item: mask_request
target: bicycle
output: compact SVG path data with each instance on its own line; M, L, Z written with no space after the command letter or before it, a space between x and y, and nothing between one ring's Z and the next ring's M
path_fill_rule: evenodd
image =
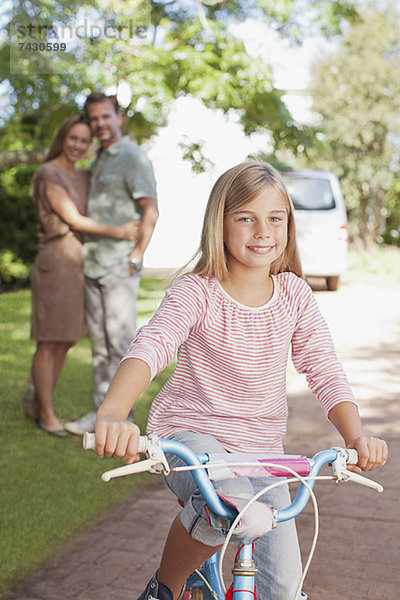
M230 454L216 457L211 454L196 454L188 447L178 442L151 435L140 437L138 452L148 457L137 463L116 468L103 473L102 479L106 482L119 477L146 471L167 476L171 471L165 453L173 454L182 459L186 466L176 467L174 471L190 470L207 505L212 512L231 523L223 547L187 580L185 591L184 600L189 600L191 591L202 587L204 600L255 600L255 578L257 570L253 560L253 543L244 541L240 542L232 570L233 582L228 591L225 585L222 569L223 562L227 547L237 525L244 514L255 501L269 490L285 483L300 482L295 498L290 505L281 509L271 508L272 519L271 528L276 527L280 523L293 519L301 513L311 497L314 509L315 532L308 558L304 567L302 576L296 591L295 598L300 597L301 589L312 559L318 538L318 508L313 488L316 480L353 481L383 493L383 487L378 483L347 469L347 464L357 464L357 451L337 447L322 451L309 458L299 455L264 455ZM239 512L221 501L212 484L218 470L230 468L234 475L275 477L279 480L267 486L253 497ZM87 432L83 438L83 448L88 449L95 449L95 435ZM332 467L332 475L318 476L320 470L325 464Z

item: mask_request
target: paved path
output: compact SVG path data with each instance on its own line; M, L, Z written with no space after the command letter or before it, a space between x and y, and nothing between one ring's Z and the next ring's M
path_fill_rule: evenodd
M385 486L385 493L380 495L369 489L349 483L337 486L332 483L320 483L317 488L321 518L319 543L305 586L310 600L397 600L400 596L400 522L399 493L400 427L399 378L400 288L380 289L360 283L345 286L337 293L316 293L321 308L334 332L339 355L345 366L360 404L366 426L369 431L386 439L390 448L390 460L373 476ZM177 511L176 499L162 486L154 486L150 493L138 495L108 514L96 525L81 534L51 561L17 587L8 600L135 600L157 567L162 546L172 517ZM310 455L322 448L341 443L339 437L323 416L317 402L308 392L301 377L294 373L289 380L290 425L286 440L286 450ZM313 533L313 517L311 507L297 520L303 555L307 555Z

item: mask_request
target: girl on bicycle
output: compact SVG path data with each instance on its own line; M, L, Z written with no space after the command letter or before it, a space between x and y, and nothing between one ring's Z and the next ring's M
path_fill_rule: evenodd
M266 163L251 161L235 166L222 175L213 187L206 210L200 244L193 270L179 278L169 290L151 321L139 331L120 365L105 400L97 412L96 445L98 455L123 457L130 463L137 461L138 427L125 421L133 404L156 374L178 354L178 360L174 373L153 402L146 431L185 443L196 452L282 453L288 413L286 394L286 370L289 353L297 370L305 374L310 388L317 396L326 414L343 438L347 447L355 448L359 455L358 469L373 470L388 458L385 441L364 435L356 403L341 365L337 360L329 331L308 285L303 279L296 246L292 202L278 172ZM173 600L179 597L187 577L218 549L224 541L224 534L211 526L190 472L169 475L166 482L186 504L171 526L158 572L139 599ZM301 573L300 555L294 522L289 520L255 542L255 559L258 569L257 584L259 600L286 600L293 598ZM280 486L265 496L262 502L282 508L290 503L287 487ZM266 479L252 479L238 485L251 485L255 492L266 485ZM221 485L224 496L240 495L225 490Z

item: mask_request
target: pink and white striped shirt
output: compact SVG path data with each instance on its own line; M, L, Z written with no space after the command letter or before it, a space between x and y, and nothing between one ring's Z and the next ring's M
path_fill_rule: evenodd
M342 366L337 360L329 329L319 310L311 289L305 281L290 273L281 273L273 277L274 294L267 304L255 308L242 305L228 295L216 279L190 274L181 277L168 291L158 310L148 324L139 330L124 358L138 358L147 363L153 377L179 354L175 371L153 402L149 417L147 431L167 439L179 431L189 430L213 435L230 452L282 452L282 438L286 432L288 411L286 395L286 370L290 349L294 365L299 372L305 374L310 388L318 397L326 413L337 404L344 401L355 401Z

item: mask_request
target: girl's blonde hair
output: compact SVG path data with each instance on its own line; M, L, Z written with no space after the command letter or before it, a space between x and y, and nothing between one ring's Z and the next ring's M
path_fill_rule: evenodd
M74 125L78 124L82 124L86 125L90 128L89 122L86 116L82 114L75 114L68 118L60 127L56 133L53 141L49 151L44 161L47 162L56 158L62 153L63 145L66 137ZM92 139L92 135L90 132L90 139Z
M279 173L268 163L253 160L244 162L230 169L220 176L213 187L208 202L205 213L199 249L192 260L196 261L190 272L205 277L213 276L220 281L224 281L228 277L227 259L223 236L224 220L225 215L236 211L252 201L267 188L271 187L280 193L286 205L288 220L287 244L283 253L271 266L271 274L288 271L292 272L301 277L303 276L296 243L294 216L294 209L286 187Z

